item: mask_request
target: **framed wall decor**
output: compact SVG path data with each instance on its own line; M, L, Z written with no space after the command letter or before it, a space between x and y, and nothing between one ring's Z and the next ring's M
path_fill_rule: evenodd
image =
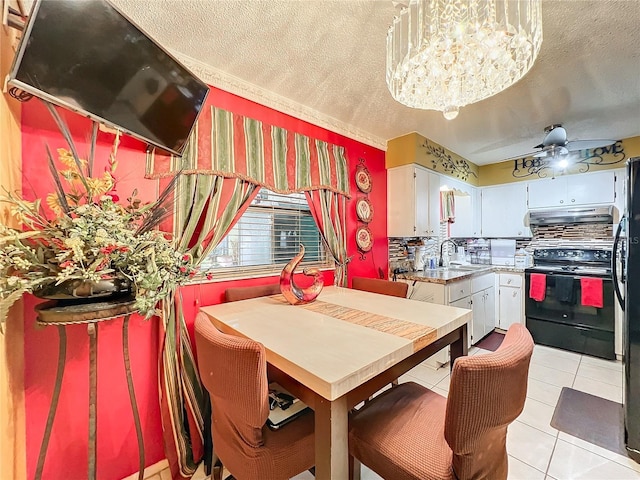
M357 228L356 233L356 243L359 249L363 252L369 252L373 245L373 235L370 229L366 226L362 225Z
M372 186L372 182L371 175L368 169L363 165L361 164L357 166L355 176L355 181L356 185L361 192L366 193L371 192Z
M365 223L371 222L373 215L373 205L367 197L363 197L356 201L356 213L359 220Z

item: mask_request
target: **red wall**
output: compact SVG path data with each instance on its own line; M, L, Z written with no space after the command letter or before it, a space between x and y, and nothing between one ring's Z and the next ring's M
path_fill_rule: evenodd
M353 257L348 269L349 277L358 276L378 277L381 271L386 278L388 267L388 244L386 236L386 173L382 151L231 94L213 88L209 98L214 105L344 147L349 164L352 197L347 206L348 253ZM100 323L98 347L98 478L109 480L119 479L138 471L137 444L127 390L122 357L122 319ZM88 339L85 325L68 326L67 362L59 403L45 465L43 479L79 479L87 476L88 390ZM25 301L25 403L27 426L27 477L33 479L53 389L58 351L58 336L55 327L37 328L33 308L38 300L28 295ZM151 465L164 458L158 399L157 379L158 355L156 347L158 319L146 321L135 315L130 322L131 368L144 431L146 466ZM35 99L23 106L22 126L23 168L23 194L30 199L53 191L47 168L45 144L53 150L67 147L49 114L39 101ZM144 145L134 139L124 138L118 152L117 191L123 201L136 187L142 200L152 200L157 193L156 182L144 179ZM373 188L369 196L374 210L373 221L368 225L374 236L374 249L361 260L353 237L359 224L355 213L355 200L361 196L353 180L356 166L361 157L371 174ZM191 330L198 306L216 304L223 300L224 290L231 286L262 284L277 281L276 277L185 286L182 290L186 317ZM65 113L75 137L81 156L87 152L86 141L90 128L87 120L71 113ZM100 172L106 162L113 136L101 132L95 172ZM325 272L325 284L333 283L333 272Z

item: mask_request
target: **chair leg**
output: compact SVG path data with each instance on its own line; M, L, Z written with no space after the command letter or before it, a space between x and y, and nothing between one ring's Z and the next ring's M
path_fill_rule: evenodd
M361 465L360 461L351 455L349 455L349 480L360 480L361 476Z
M223 466L219 459L218 459L212 468L211 477L212 480L222 480L223 470Z

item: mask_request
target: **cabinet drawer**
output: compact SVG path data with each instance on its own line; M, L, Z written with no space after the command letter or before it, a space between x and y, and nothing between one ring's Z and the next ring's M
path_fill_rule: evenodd
M447 285L448 293L448 302L450 303L467 296L471 295L471 283L469 279L458 281Z
M500 286L521 287L523 278L522 275L516 274L500 274Z
M473 294L480 291L494 286L495 277L493 273L486 274L471 278L471 290Z

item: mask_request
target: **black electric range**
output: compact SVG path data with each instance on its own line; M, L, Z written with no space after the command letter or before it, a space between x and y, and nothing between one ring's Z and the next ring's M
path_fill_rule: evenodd
M525 304L526 324L536 343L608 359L615 359L615 324L614 291L612 281L610 249L577 248L546 248L534 250L534 266L525 270L526 299ZM583 304L582 277L599 278L602 282L602 307ZM531 298L531 274L544 274L546 286L543 300Z

